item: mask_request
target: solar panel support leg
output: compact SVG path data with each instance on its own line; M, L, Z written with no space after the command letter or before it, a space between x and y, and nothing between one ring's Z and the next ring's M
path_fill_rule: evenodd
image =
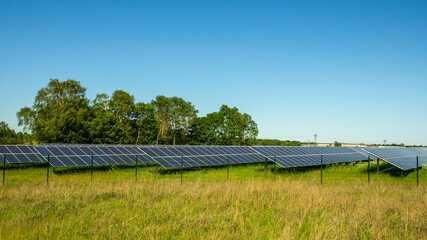
M91 181L92 183L93 175L93 155L91 155L91 168L90 166L91 170Z
M419 160L417 155L416 159L416 163L417 175L417 188L419 185Z
M379 158L377 158L377 176L379 173Z
M48 163L47 161L47 185L49 182L49 170L50 160L50 156L48 153L47 159Z
M368 183L370 183L370 156L368 156Z
M156 173L158 173L158 163L156 161L155 165L156 163Z
M6 162L6 153L3 157L3 186L5 183L5 176Z
M183 156L181 156L181 170L180 168L181 174L181 184L182 186L183 172Z
M228 155L227 160L227 182L229 178L229 161L230 157Z
M138 177L137 172L138 160L138 156L136 154L135 159L135 181L137 181L137 175Z
M276 157L274 154L274 179L275 181L276 173Z
M267 157L266 159L265 157L265 171L267 171L268 167Z
M323 155L321 155L321 184L323 184Z

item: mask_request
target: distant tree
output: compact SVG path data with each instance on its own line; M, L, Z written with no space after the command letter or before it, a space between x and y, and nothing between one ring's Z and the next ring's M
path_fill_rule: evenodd
M9 128L8 124L3 121L1 121L0 124L0 144L14 144L16 140L16 136L17 138L15 131Z
M219 112L210 113L205 117L195 119L190 132L191 144L212 144L219 145L217 144L226 145L251 145L255 143L256 137L258 134L257 124L253 120L249 114L244 113L240 113L236 107L231 108L226 105L222 105Z
M264 145L281 146L300 146L303 144L299 141L295 141L285 140L284 141L275 139L257 139L255 143L255 145Z
M334 147L340 147L341 145L342 144L336 141L334 143Z
M156 143L156 139L158 128L158 124L155 115L155 110L152 104L146 103L135 103L134 114L136 134L135 144L152 144Z
M93 103L93 108L97 111L102 111L106 113L108 112L109 108L109 97L107 94L103 93L101 94L97 94L95 98L92 103Z
M132 96L128 93L122 90L116 90L113 94L111 98L108 102L108 105L110 109L116 116L122 124L123 128L124 128L126 124L126 120L130 118L132 116L134 105L134 97Z
M19 126L24 126L24 130L30 130L34 135L38 141L45 142L53 142L74 143L87 142L88 130L88 117L90 117L89 106L89 101L85 96L86 89L81 86L79 82L71 79L61 82L57 79L51 79L47 86L38 91L32 108L24 107L17 114Z
M177 144L176 143L177 134L180 133L182 141L185 142L185 138L190 127L194 119L197 115L198 109L197 111L190 101L188 102L178 97L173 97L169 100L171 100L170 122L170 126L172 133L173 145Z
M123 129L122 125L117 117L114 113L110 112L103 113L101 109L101 114L97 114L95 118L93 118L92 122L91 133L92 143L99 144L122 144L126 142L126 135Z
M160 140L166 137L167 133L170 128L170 124L172 111L172 103L171 99L162 95L158 95L155 100L152 101L152 106L154 107L155 113L156 118L159 124L158 125L159 128L158 133L156 139L156 144L160 144L159 143Z
M219 112L214 112L202 117L195 118L189 132L190 144L196 145L200 144L201 145L224 145L225 143L223 137L222 126L223 122L223 118Z

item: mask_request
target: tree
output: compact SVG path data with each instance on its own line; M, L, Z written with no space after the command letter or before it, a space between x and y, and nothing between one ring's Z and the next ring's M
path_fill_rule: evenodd
M47 86L38 91L32 108L24 107L17 114L19 126L24 126L24 129L29 130L35 135L36 139L42 142L52 142L75 143L87 142L88 131L87 130L90 113L89 110L89 101L85 96L86 89L81 86L79 82L71 79L61 82L57 79L51 79Z
M178 97L171 97L171 103L172 107L170 113L171 114L170 119L171 120L170 125L173 137L173 145L177 144L176 143L177 134L180 133L182 137L183 142L185 142L185 138L187 134L191 124L196 117L198 110L195 109L194 105L190 102L188 102Z
M0 124L0 144L15 144L16 142L16 134L14 130L10 129L7 123L3 121L1 121Z
M250 115L245 113L240 113L236 107L231 108L226 105L222 105L219 112L210 113L205 117L195 119L190 132L191 144L208 144L241 145L252 145L255 141L258 131L257 125Z
M162 95L158 95L155 100L152 101L152 104L155 110L155 115L159 124L158 125L159 128L156 140L156 144L159 144L159 141L166 136L167 132L170 127L171 114L172 110L172 104L171 99Z
M158 127L157 121L155 117L155 110L152 104L146 103L136 103L134 110L135 125L136 125L135 129L137 129L135 144L153 144L156 142L156 138Z
M123 130L122 125L116 116L111 112L107 112L105 113L101 111L101 114L97 114L97 115L92 121L91 133L92 143L99 144L121 144L125 143L126 139L126 135Z
M134 105L134 97L132 96L128 93L122 90L116 90L113 94L111 98L108 102L108 105L110 109L116 116L122 124L124 129L125 123L125 121L131 117Z
M109 97L107 94L103 93L101 94L97 94L95 98L92 103L93 103L92 107L93 105L94 110L98 111L102 111L106 113L107 113L109 109L108 104L109 106Z

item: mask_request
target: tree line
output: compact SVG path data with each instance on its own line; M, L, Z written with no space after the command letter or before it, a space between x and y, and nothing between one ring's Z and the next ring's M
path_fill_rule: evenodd
M94 100L89 100L86 96L86 89L78 81L70 79L63 81L56 79L51 79L46 87L39 90L31 107L23 107L17 113L18 123L30 137L31 143L77 143L100 144L175 144L212 145L251 145L255 143L259 131L256 123L249 114L240 112L236 107L230 107L222 104L218 112L214 112L201 117L197 115L198 111L192 103L179 97L168 97L159 95L149 103L135 102L135 98L130 94L122 90L117 90L110 96L104 93L97 94Z

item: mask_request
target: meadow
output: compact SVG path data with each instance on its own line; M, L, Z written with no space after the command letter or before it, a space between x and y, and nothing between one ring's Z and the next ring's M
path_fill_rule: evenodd
M198 169L184 171L182 185L179 171L163 171L157 174L155 166L139 166L137 181L134 168L119 167L95 168L92 182L89 170L69 169L50 173L49 184L46 184L46 168L33 167L6 169L6 184L1 187L0 204L0 239L427 239L427 172L425 167L419 171L420 186L416 186L416 171L406 172L394 171L376 174L375 164L371 164L370 184L368 183L367 162L329 166L323 170L323 184L320 184L320 168L310 168L286 170L278 169L275 175L271 165L267 171L262 164L235 166L230 167L227 181L227 167Z

